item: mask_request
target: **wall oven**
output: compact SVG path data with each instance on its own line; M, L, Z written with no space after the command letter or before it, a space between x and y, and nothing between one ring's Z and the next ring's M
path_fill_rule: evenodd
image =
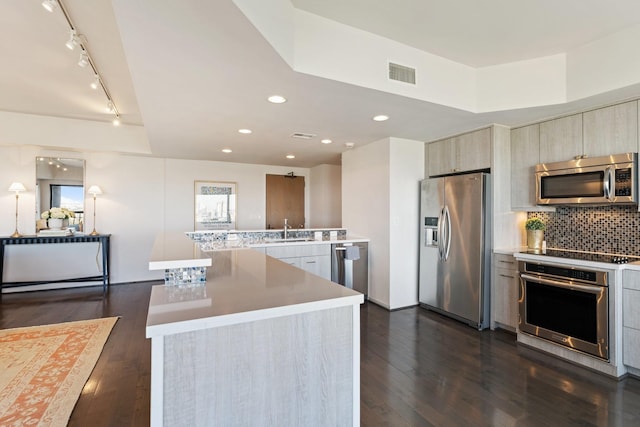
M595 205L622 204L637 204L638 200L637 177L637 153L627 153L603 157L591 158L582 158L570 161L541 164L536 165L536 196L537 204L544 205L588 204Z
M597 357L605 360L609 359L608 277L607 272L561 265L528 261L519 261L520 280L519 301L519 328L521 332L536 336Z

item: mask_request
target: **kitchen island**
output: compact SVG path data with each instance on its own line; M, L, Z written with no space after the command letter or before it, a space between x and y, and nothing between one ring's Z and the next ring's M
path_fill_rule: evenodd
M359 425L359 395L360 329L359 306L364 300L363 295L250 249L202 252L196 246L191 253L194 259L211 258L211 266L207 271L206 284L191 286L155 286L152 291L145 334L152 340L152 360L151 421L152 425L274 425Z

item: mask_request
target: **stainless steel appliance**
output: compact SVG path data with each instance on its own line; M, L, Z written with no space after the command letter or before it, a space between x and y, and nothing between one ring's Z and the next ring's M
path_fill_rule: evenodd
M331 251L332 257L331 280L334 282L362 293L368 296L368 243L364 242L353 243L331 244ZM358 248L359 255L357 260L349 260L347 254L347 246L353 246Z
M465 322L480 330L489 326L490 276L490 204L487 195L489 188L489 175L485 173L474 173L425 180L421 182L421 216L419 286L419 300L422 306Z
M535 171L537 204L543 205L589 204L594 205L619 204L637 204L638 200L637 175L637 153L626 153L604 157L590 158L582 158L570 161L538 164Z
M594 269L580 268L544 262L519 261L520 279L519 302L519 332L530 334L606 360L609 359L608 279L607 272Z

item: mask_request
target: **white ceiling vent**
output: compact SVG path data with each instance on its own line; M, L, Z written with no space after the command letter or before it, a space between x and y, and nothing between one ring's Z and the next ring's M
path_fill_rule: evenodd
M416 75L415 77L416 70L413 68L389 62L388 65L389 79L392 80L399 81L415 85L416 83Z
M294 138L305 139L311 139L315 137L316 135L314 134L310 134L297 132L290 135Z

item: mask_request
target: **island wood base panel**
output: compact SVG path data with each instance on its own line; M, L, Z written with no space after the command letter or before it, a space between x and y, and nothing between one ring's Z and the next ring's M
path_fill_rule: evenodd
M297 426L305 425L324 426L353 425L354 415L354 365L354 343L359 343L359 325L354 325L354 307L347 306L336 308L164 336L163 409L163 425L172 426L215 425L250 425Z

